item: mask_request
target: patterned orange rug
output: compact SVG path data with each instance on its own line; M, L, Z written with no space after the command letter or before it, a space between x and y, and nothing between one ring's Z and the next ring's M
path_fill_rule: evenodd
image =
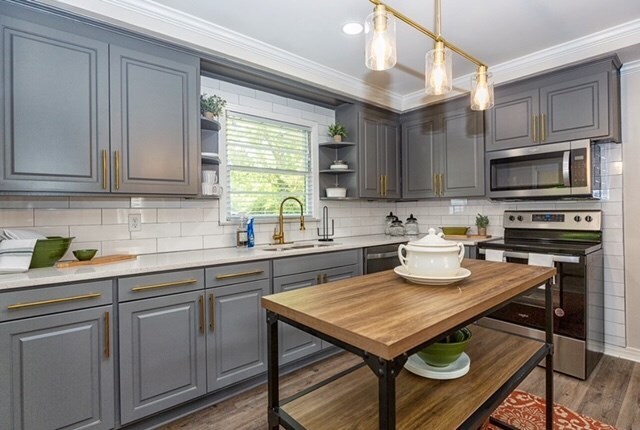
M545 430L545 400L532 394L519 390L515 390L505 400L491 416L517 429L526 430ZM577 413L561 405L554 403L554 430L617 430L613 426L603 423L594 419ZM491 424L487 423L482 428L482 430L499 430L499 428Z

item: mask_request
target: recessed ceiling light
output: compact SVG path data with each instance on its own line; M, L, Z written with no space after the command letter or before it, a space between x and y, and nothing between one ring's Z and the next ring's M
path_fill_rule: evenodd
M350 35L355 35L360 34L363 30L363 25L357 22L353 22L343 25L342 30L345 34Z

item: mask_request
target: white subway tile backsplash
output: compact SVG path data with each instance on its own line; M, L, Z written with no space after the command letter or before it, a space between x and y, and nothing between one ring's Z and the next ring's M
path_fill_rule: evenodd
M5 209L0 211L0 227L27 227L34 226L34 210L30 209Z
M131 205L131 199L124 197L120 198L114 197L97 197L93 198L83 197L69 197L69 207L78 209L89 208L96 208L100 209L107 208L129 208Z
M311 104L292 99L287 99L287 105L292 108L296 110L302 111L313 112L315 111L315 106Z
M258 90L256 90L255 93L255 98L261 100L284 106L288 105L287 104L287 99L284 97L273 94Z
M196 236L192 237L179 237L157 238L157 252L170 252L203 249L203 240L202 236Z
M105 255L122 254L137 255L150 254L158 252L157 247L157 239L134 239L132 240L110 240L102 242L102 254Z
M53 208L69 208L69 197L31 197L9 196L3 196L0 199L0 210L5 209L25 209L42 208L46 209Z
M181 205L181 199L177 198L169 198L147 197L131 197L130 208L179 208Z
M255 98L256 97L251 97L240 95L239 98L239 106L249 107L253 108L260 109L267 112L273 112L273 103Z
M278 104L274 104L273 107L273 112L282 114L296 118L301 118L302 114L300 110L287 106L283 106Z
M227 235L208 235L203 237L203 244L204 248L222 248L235 246L235 236ZM257 233L256 236L256 240L257 244L267 243L268 239L262 238L261 236L266 234Z
M102 223L101 209L34 209L35 219L35 226L67 225L72 226L83 225L98 225Z
M128 230L128 225L122 225L118 224L116 225L78 225L70 227L70 235L75 237L79 241L97 241L120 240L130 239L130 234Z
M159 223L186 222L199 222L203 221L203 208L181 208L179 209L158 209L158 215L157 213Z
M158 238L165 237L171 237L180 236L181 232L180 223L170 223L148 224L142 223L140 231L135 231L130 233L132 239Z
M204 236L213 234L217 231L219 226L217 222L195 222L191 223L180 223L180 235L185 237L188 236Z
M68 237L70 236L69 230L70 230L69 226L41 226L37 227L30 228L28 229L49 237L53 236Z
M329 125L334 122L334 118L323 115L313 112L302 111L302 118L308 120L313 121L319 124L325 125Z
M256 97L256 90L246 87L238 85L233 83L227 82L221 80L219 84L220 86L220 90L240 96Z
M153 223L157 222L157 209L141 209L138 208L134 209L102 209L102 224L128 224L129 214L140 214L142 223Z

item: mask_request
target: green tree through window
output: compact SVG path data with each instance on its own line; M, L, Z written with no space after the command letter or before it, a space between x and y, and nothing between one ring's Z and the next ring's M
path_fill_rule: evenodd
M305 204L305 215L312 215L311 143L311 128L280 121L227 111L226 126L227 193L227 217L235 217L243 211L255 217L278 216L280 203L286 196L295 196ZM285 214L300 214L298 205L285 205Z

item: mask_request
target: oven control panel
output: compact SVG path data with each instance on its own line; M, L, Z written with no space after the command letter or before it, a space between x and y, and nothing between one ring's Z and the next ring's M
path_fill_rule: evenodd
M551 210L547 211L504 211L503 228L510 228L545 229L562 230L570 230L597 231L601 230L602 213L598 210L588 210L558 211Z

